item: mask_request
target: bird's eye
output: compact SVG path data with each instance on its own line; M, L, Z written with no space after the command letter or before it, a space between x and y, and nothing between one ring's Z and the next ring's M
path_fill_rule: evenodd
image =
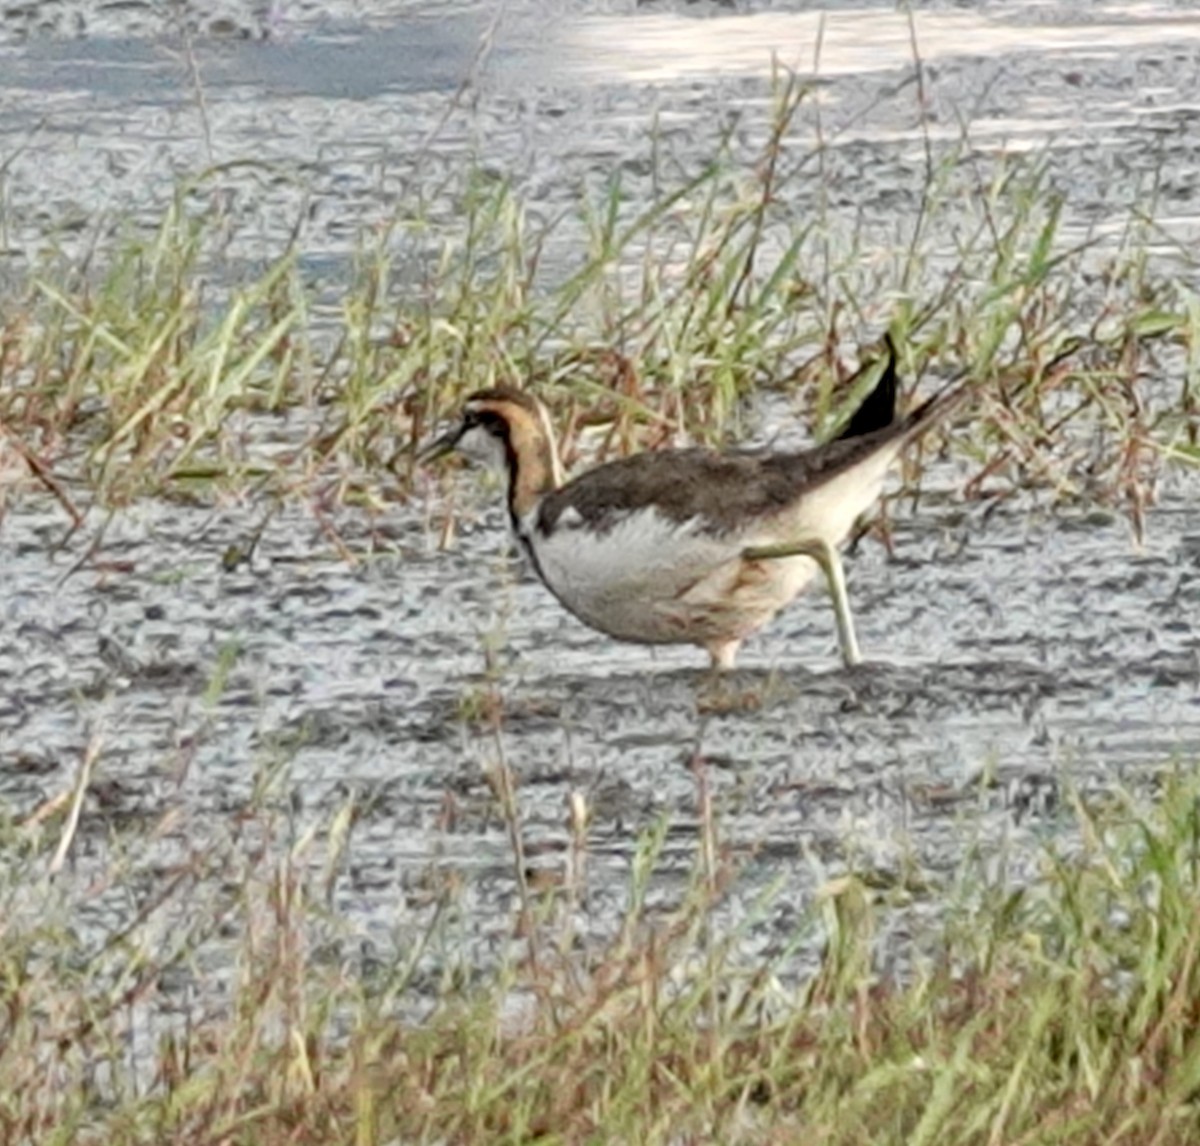
M504 418L492 410L483 410L472 413L471 417L470 426L479 426L494 436L503 437L507 429L507 424Z

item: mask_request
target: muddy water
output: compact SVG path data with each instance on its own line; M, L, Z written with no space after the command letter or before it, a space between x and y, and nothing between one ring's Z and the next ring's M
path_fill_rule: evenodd
M240 811L264 768L283 762L281 789L302 823L325 822L351 791L366 800L338 897L365 936L384 951L419 910L419 877L432 863L467 875L464 936L480 944L511 929L512 861L481 771L503 751L521 777L520 800L537 863L561 864L567 793L581 790L593 805L591 928L603 933L619 908L635 835L665 815L672 823L662 877L668 887L694 854L695 761L703 763L721 806L725 837L751 864L731 910L782 877L788 889L759 939L784 938L812 887L849 863L886 881L915 868L927 879L916 910L931 910L965 853L1009 849L1020 873L1060 826L1062 786L1143 785L1174 752L1188 757L1200 736L1198 644L1191 622L1200 593L1200 522L1193 491L1174 478L1138 552L1124 523L1098 514L1063 519L926 500L911 514L898 504L892 555L868 539L850 561L851 594L869 664L849 673L837 667L832 617L819 593L799 602L745 649L743 667L714 698L692 650L646 650L602 640L562 613L507 552L501 512L481 486L463 482L469 512L452 551L437 551L437 489L375 521L339 509L332 524L358 563L348 563L308 507L290 504L267 522L252 562L230 570L222 558L261 526L267 506L137 506L67 542L59 510L31 496L0 523L0 789L8 814L20 816L64 787L93 739L102 752L77 843L81 894L115 827L180 806L177 843ZM281 241L301 213L311 270L336 284L360 232L389 216L414 188L441 187L474 161L513 180L533 210L553 214L615 169L625 172L632 201L649 182L647 124L657 115L662 143L682 168L701 164L725 130L748 152L762 140L771 50L812 57L817 27L809 14L555 13L514 4L481 64L473 64L491 14L467 7L416 20L403 7L320 16L312 6L272 5L266 26L238 10L197 28L191 52L147 10L126 4L96 27L68 5L44 4L10 15L0 57L0 132L4 265L21 274L49 247L83 247L116 211L155 218L179 175L252 154L266 166L218 173L247 256ZM1163 225L1185 239L1195 226L1200 25L1171 9L1091 8L1083 22L1063 7L983 7L919 13L933 137L958 140L964 120L981 152L1044 146L1075 226L1087 231L1137 201L1155 170ZM905 23L887 7L838 7L825 26L818 68L835 212L889 229L916 204L923 178ZM474 718L499 695L502 733ZM452 226L453 199L433 197L431 212ZM446 118L447 103L472 70L477 80Z
M417 900L414 884L433 865L467 875L472 890L471 935L480 939L511 927L512 858L482 772L503 753L519 773L521 805L536 866L562 869L567 794L585 792L593 809L592 927L602 932L621 902L634 836L665 816L673 825L661 874L670 886L694 858L695 760L703 761L721 809L725 842L752 860L744 894L786 875L785 919L823 876L851 865L886 882L920 871L918 906L932 909L967 848L1007 849L1014 872L1032 864L1060 818L1062 786L1143 788L1175 753L1187 757L1200 739L1200 668L1193 619L1200 588L1200 515L1181 497L1153 515L1146 550L1135 553L1123 522L990 515L932 503L896 522L893 555L868 540L850 562L851 591L869 664L848 673L838 666L831 612L819 593L801 601L746 647L742 668L714 694L694 650L651 650L608 643L566 616L507 554L501 517L486 498L452 552L439 552L417 513L397 514L385 530L345 514L338 527L362 562L350 568L303 507L290 507L268 525L252 565L230 572L221 558L258 526L261 514L138 507L109 526L98 560L69 573L80 552L46 556L64 528L54 509L32 505L6 523L6 589L0 657L0 722L7 808L20 815L65 786L91 740L101 736L102 761L77 844L81 873L107 854L112 829L182 807L179 838L208 833L212 817L237 817L266 766L288 761L280 787L305 824L326 822L352 792L363 805L340 894L370 940L386 950ZM501 740L478 711L490 688L502 701ZM208 691L226 665L224 687Z
M462 180L471 164L513 183L534 224L574 210L582 193L620 174L633 212L658 180L696 174L727 137L736 159L754 156L768 129L772 59L814 78L820 93L802 107L792 144L802 155L822 132L828 202L814 180L795 182L779 211L807 221L819 205L833 224L895 236L924 191L925 174L909 24L891 5L834 6L823 23L812 12L761 12L701 17L652 9L586 16L567 4L509 3L498 23L491 8L452 5L420 18L411 5L316 6L284 3L196 18L190 36L157 5L125 4L83 17L70 3L20 5L0 28L0 184L3 194L0 270L18 271L51 250L76 251L111 237L115 217L156 220L182 178L217 168L206 180L233 226L232 250L250 259L279 248L299 226L312 275L338 277L365 230L419 209L433 226L454 226ZM1046 148L1052 180L1069 192L1069 219L1086 230L1153 198L1156 214L1184 240L1195 234L1196 113L1200 86L1200 22L1186 8L1012 4L919 12L914 29L925 70L923 121L935 149L957 145L966 131L983 166L964 169L964 194L986 179L989 154ZM562 265L578 259L580 239L567 225L550 253Z

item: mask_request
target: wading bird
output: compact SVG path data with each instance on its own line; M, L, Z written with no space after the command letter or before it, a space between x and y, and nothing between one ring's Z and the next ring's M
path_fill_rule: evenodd
M740 644L802 591L819 569L824 573L834 605L842 654L847 666L861 662L838 549L858 518L879 497L886 472L904 448L931 427L963 393L962 386L930 400L900 418L895 413L897 383L894 345L888 338L888 360L878 382L837 439L805 451L674 449L652 451L604 463L562 485L554 440L546 409L531 395L507 386L479 391L467 398L458 424L419 455L426 462L455 450L506 472L508 512L514 533L540 579L563 606L589 626L621 640L652 644L690 643L706 649L716 670L732 669Z

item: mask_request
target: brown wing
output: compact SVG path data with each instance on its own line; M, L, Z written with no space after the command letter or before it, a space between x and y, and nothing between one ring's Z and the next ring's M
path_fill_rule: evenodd
M729 532L755 516L771 514L887 448L901 447L927 430L968 393L967 385L956 385L890 424L855 437L842 437L809 450L792 453L748 451L719 452L705 449L668 450L646 453L606 463L574 479L542 500L538 525L551 534L569 509L583 519L578 524L604 534L627 514L652 507L669 520L680 522L700 518L713 533Z
M678 522L703 518L714 532L726 532L755 516L769 513L793 502L802 490L815 487L875 452L884 442L883 435L834 441L813 450L792 454L737 452L720 453L703 449L669 450L646 453L607 463L587 472L543 499L538 523L545 532L552 532L569 508L582 519L581 525L604 534L627 514L652 507L669 520ZM885 439L889 441L901 430L888 429Z

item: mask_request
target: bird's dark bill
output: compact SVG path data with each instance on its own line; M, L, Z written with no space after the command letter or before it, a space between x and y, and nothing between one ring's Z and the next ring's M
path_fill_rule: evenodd
M421 449L417 456L417 464L426 464L437 460L454 451L464 431L464 426L460 423L443 435Z

